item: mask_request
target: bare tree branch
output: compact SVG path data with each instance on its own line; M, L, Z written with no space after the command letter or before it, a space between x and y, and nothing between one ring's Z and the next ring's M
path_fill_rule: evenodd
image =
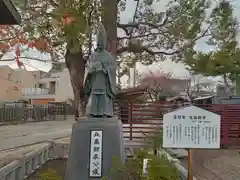
M166 55L173 55L179 53L181 53L186 47L191 46L198 40L202 38L210 35L209 32L209 30L212 24L210 24L201 34L178 50L173 50L172 52L162 51L154 51L147 47L136 44L131 43L127 46L122 47L117 50L117 54L119 55L124 52L126 52L141 53L146 52L151 55L157 55L161 54ZM161 35L162 33L163 32L151 33L141 35L137 35L132 37L129 36L128 28L130 27L133 28L139 28L140 25L146 25L159 30L163 26L167 23L168 23L168 17L169 13L166 13L166 17L160 25L156 25L149 23L141 22L137 24L132 23L134 24L128 23L130 24L118 24L117 26L125 31L126 35L127 35L130 37L120 37L119 40L127 39L130 40L133 38L138 38L147 37L153 35Z
M139 22L135 24L134 22L132 23L125 24L117 23L117 27L123 30L124 30L124 31L128 37L130 35L130 31L129 33L128 28L134 28L139 29L139 28L141 25L146 26L148 26L152 28L153 29L159 29L167 24L169 17L169 12L166 12L166 14L165 18L162 22L161 24L155 24L147 22Z
M211 24L200 34L202 35L200 35L194 39L193 39L192 43L194 43L198 40L204 37L212 35L208 33L209 30L212 24Z
M155 33L149 33L141 35L132 36L131 38L133 39L146 37L160 35L162 34L162 32L159 32ZM130 37L129 36L125 36L123 37L119 37L118 40L130 39Z
M138 24L123 24L117 23L117 27L123 30L127 36L130 36L130 31L129 33L128 28L138 28Z
M122 53L126 52L141 53L146 52L151 55L157 55L161 54L166 55L173 55L179 53L181 53L184 49L185 47L193 45L196 41L204 37L209 36L208 32L211 25L209 25L209 27L205 30L197 37L190 42L189 44L182 48L178 50L175 50L171 52L161 51L155 51L151 50L147 47L142 46L137 44L129 43L129 45L124 47L122 47L117 50L117 54L120 55ZM132 37L132 38L145 37L153 35L158 35L162 33L148 33L150 34L136 36ZM130 39L130 38L124 37L122 38L119 39Z
M173 55L181 52L181 50L176 50L171 52L161 51L154 51L149 49L149 48L136 44L131 43L130 45L129 43L129 46L119 48L117 51L118 56L119 55L125 52L140 53L146 52L151 55L157 55L161 54L166 55Z
M60 5L58 3L53 0L49 0L50 4L55 7L58 7Z
M21 59L27 59L39 61L44 62L52 62L52 61L40 59L32 57L18 57ZM16 59L14 58L8 58L10 59L6 59L0 60L0 62L13 61ZM61 59L57 59L56 61L60 60ZM1 55L0 57L1 59Z
M130 35L130 31L129 33L128 28L133 28L140 29L138 28L142 25L148 26L154 29L157 29L163 26L159 25L155 25L151 23L145 22L140 22L136 24L132 23L125 24L117 23L117 27L123 30L126 34L128 36Z

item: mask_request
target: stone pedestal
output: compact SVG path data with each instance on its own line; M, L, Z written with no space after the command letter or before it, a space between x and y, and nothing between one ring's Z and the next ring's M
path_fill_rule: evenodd
M73 125L72 133L71 142L66 172L65 176L65 180L100 180L101 177L90 177L90 171L92 164L90 159L91 153L91 140L93 136L91 135L94 130L94 132L101 131L102 133L102 138L101 145L102 143L101 156L101 172L102 178L108 176L110 171L112 167L112 161L114 157L119 157L123 163L125 159L124 152L124 142L123 136L122 125L121 121L117 119L117 117L112 118L82 118L77 122Z

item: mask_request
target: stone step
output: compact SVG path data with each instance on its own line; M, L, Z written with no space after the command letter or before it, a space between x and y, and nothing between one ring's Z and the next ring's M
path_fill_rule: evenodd
M172 156L176 158L180 159L188 157L188 152L184 149L179 149L167 148L166 151Z

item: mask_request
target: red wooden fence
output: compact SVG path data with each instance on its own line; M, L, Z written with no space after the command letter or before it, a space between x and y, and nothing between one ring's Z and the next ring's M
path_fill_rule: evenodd
M240 147L240 105L232 104L233 105L221 104L213 104L211 105L200 105L199 107L203 108L210 111L220 115L221 117L221 144L222 146L227 148Z
M138 103L134 102L123 102L118 104L118 109L117 114L121 119L123 123L124 133L124 138L132 140L140 140L149 136L153 135L157 131L159 131L162 126L162 118L164 113L170 112L174 109L181 107L175 104L171 104L151 102ZM240 105L222 105L212 104L210 105L195 105L197 106L215 113L219 114L221 117L221 146L227 148L240 147Z

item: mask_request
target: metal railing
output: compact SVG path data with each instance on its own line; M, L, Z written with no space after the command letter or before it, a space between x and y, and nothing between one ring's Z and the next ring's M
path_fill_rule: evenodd
M54 120L66 120L69 116L73 116L73 108L70 106L66 104L58 105L51 105L53 104L45 105L31 105L13 104L4 104L0 106L0 125L5 124L15 124L27 122L32 121Z
M35 88L22 88L22 92L24 96L35 95L44 95L49 93L49 89Z

